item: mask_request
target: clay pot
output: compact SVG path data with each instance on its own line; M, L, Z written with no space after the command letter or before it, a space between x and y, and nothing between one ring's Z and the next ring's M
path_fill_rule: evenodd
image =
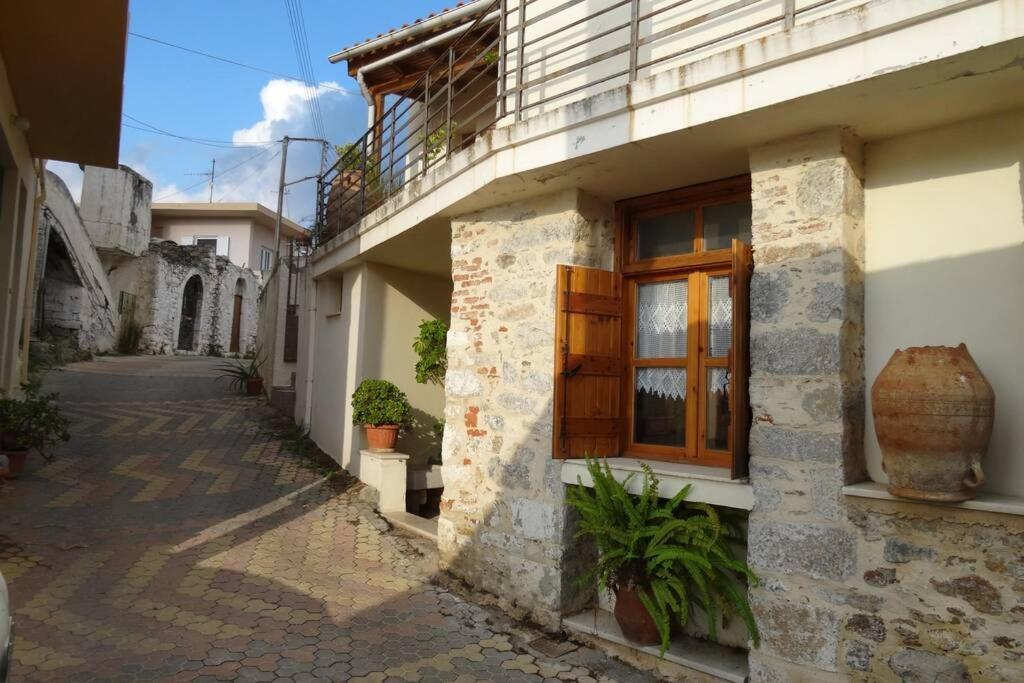
M29 450L6 450L2 452L7 458L8 461L6 477L10 479L17 479L24 469Z
M399 425L364 425L370 450L378 452L394 452L399 430Z
M992 431L994 415L994 392L963 343L956 347L916 347L896 351L874 382L871 396L875 430L883 455L883 467L889 478L889 492L897 496L921 500L955 502L971 499L984 480L981 461L987 450Z
M253 396L261 394L263 389L263 381L261 377L254 377L246 379L246 391L247 395Z
M614 613L617 622L624 636L628 639L640 645L657 645L661 642L656 623L643 604L634 588L626 586L618 586L615 590L616 599Z

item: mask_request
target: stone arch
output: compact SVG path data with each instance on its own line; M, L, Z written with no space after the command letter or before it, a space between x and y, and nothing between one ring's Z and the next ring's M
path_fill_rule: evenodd
M197 340L200 333L202 315L203 293L203 284L202 279L198 274L194 274L187 280L182 292L182 302L177 345L177 350L194 351L198 348Z

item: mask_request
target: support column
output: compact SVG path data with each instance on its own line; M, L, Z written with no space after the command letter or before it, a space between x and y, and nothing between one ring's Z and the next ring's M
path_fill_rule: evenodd
M750 517L748 559L764 582L750 593L763 638L762 648L751 652L751 680L790 679L813 672L839 672L843 617L823 595L823 584L841 582L854 575L857 540L843 513L841 486L863 478L864 373L863 368L863 274L864 252L862 165L861 144L841 129L832 129L751 150L754 270L751 285L751 362L750 397L753 420L750 436L750 477L757 501Z

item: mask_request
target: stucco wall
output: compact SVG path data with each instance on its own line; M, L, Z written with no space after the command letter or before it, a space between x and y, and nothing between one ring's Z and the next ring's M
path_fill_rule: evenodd
M1013 112L871 144L866 149L867 305L865 349L866 374L870 385L896 349L911 346L965 344L996 392L996 415L992 443L983 465L988 477L983 490L1024 496L1024 371L1024 355L1019 351L1024 334L1024 308L1018 300L1024 283L1024 111ZM874 434L868 397L866 452L869 471L875 481L888 481L881 467L881 454Z
M342 272L340 277L324 278L314 281L316 306L308 319L316 342L309 371L311 382L308 407L310 435L320 448L351 471L353 450L351 437L349 397L354 390L358 375L357 332L359 324L365 265Z
M449 369L446 379L446 425L443 443L443 476L445 487L438 530L441 566L512 605L519 604L542 623L557 624L560 612L578 603L574 564L578 544L571 539L559 463L551 457L556 265L562 263L612 268L613 247L610 208L573 189L513 205L502 206L453 220L452 252L453 266L452 322L448 342Z
M371 263L367 270L366 315L362 337L366 342L361 358L363 377L389 380L405 392L413 409L414 424L400 435L397 450L411 455L410 464L425 463L432 457L440 457L440 439L434 435L433 426L436 421L443 421L445 404L443 387L430 384L420 384L415 381L415 365L418 358L412 348L421 321L432 319L450 320L452 284L449 279ZM357 435L363 440L362 430L357 429Z
M128 256L137 256L142 254L148 246L151 235L151 223L152 183L127 166L120 166L116 169L87 166L84 173L80 206L80 212L91 240L96 249Z
M202 237L228 237L228 257L233 264L241 267L258 268L258 261L253 261L251 239L254 223L249 219L240 218L172 217L158 217L154 224L152 236L182 244L183 238Z

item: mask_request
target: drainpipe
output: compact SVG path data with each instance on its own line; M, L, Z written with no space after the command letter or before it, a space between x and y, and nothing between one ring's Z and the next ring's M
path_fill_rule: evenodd
M37 258L39 219L43 205L46 199L45 170L46 160L36 159L37 184L38 188L34 201L31 227L29 260L25 293L23 299L23 314L20 357L20 383L25 383L28 379L29 346L34 304L34 285L37 262Z

